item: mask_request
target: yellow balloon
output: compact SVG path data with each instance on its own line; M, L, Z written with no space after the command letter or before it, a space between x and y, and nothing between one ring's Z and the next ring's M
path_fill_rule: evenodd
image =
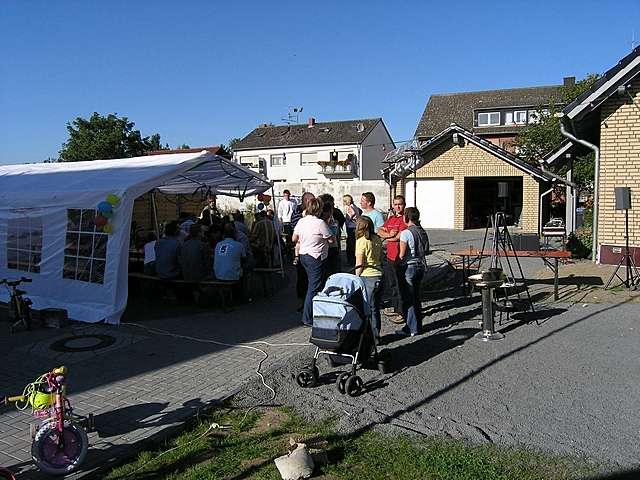
M106 198L106 201L114 207L118 205L120 201L120 199L117 195L113 194L109 194Z
M103 226L102 229L104 233L108 233L108 234L113 232L113 227L111 224L107 224Z

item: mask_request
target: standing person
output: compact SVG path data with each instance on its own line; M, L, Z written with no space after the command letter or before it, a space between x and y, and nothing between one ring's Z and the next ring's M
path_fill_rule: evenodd
M380 303L382 286L381 284L382 276L381 261L382 243L380 238L375 234L372 220L369 217L363 216L357 220L355 232L356 241L355 250L355 263L356 265L355 274L362 277L367 291L367 297L370 303L372 328L375 337L379 339L381 326L380 313Z
M341 231L345 222L345 218L341 210L335 208L333 195L328 194L323 194L318 197L323 203L323 218L327 223L333 234L336 239L335 243L330 245L327 263L327 268L326 273L327 277L332 274L340 272L341 268Z
M207 204L203 209L201 213L199 218L204 220L206 225L209 225L214 222L214 218L220 218L220 214L217 208L216 203L216 195L208 192L206 199Z
M355 204L351 195L347 194L343 196L343 203L345 207L345 212L344 210L346 232L347 236L346 241L346 255L348 264L352 267L355 263L355 250L356 240L355 233L357 221L362 213L362 210L357 206Z
M403 295L403 308L405 313L406 325L403 329L396 331L396 334L403 336L414 336L420 334L422 330L422 307L420 297L420 288L425 269L424 257L429 251L429 242L427 234L420 224L420 211L414 207L409 207L405 210L404 218L408 228L400 233L400 242L399 257L406 268L402 285Z
M366 192L361 195L360 205L362 209L362 215L367 216L373 220L374 226L374 231L378 231L384 224L384 218L381 212L375 209L375 195L371 192Z
M385 241L386 249L385 276L385 286L386 298L391 304L390 308L384 311L388 315L396 314L401 315L403 311L402 293L399 285L403 282L404 267L399 260L399 247L400 235L402 231L406 230L407 226L404 219L404 213L406 204L405 199L402 195L396 195L393 200L393 213L386 221L382 227L377 230L377 234Z
M170 222L165 227L165 236L156 242L154 247L156 260L156 274L159 278L167 280L180 278L181 274L179 259L181 244L179 240L179 225L175 222Z
M283 199L278 203L277 210L277 217L279 222L282 227L285 238L286 251L289 252L291 251L293 229L292 222L292 216L297 206L296 202L290 199L290 191L286 188L283 192Z
M304 302L308 286L308 279L304 267L299 263L298 258L294 258L294 264L296 267L297 276L296 281L296 291L300 304L296 311L300 312L303 310ZM304 212L308 205L310 200L315 198L314 194L310 192L304 192L301 198L301 204L297 206L292 214L291 220L291 224L294 229L299 221L303 218Z
M302 323L307 326L312 326L312 298L321 290L325 264L328 256L329 244L336 241L326 222L321 219L323 211L322 200L313 198L309 201L303 218L298 221L293 233L293 241L299 243L299 262L305 270L308 280L308 285L303 310Z
M249 237L249 232L248 228L246 224L244 214L240 210L236 210L232 215L234 223L234 227L236 228L236 232L242 232L245 236Z

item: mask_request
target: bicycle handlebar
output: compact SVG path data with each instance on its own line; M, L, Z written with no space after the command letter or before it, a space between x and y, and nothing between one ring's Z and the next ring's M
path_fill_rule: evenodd
M11 287L15 287L20 285L22 283L31 283L33 279L25 277L21 277L19 280L11 281L10 280L5 278L5 279L0 280L0 285L5 284Z

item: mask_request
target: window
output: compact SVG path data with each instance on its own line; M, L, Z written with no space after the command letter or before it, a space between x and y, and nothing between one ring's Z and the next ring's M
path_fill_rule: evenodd
M478 113L478 126L500 125L500 112L484 112L482 113Z
M96 209L68 209L67 214L67 227L63 273L63 278L92 283L103 284L106 265L108 235L100 231L94 224Z
M345 161L347 160L349 155L352 155L351 160L354 161L355 161L355 156L353 153L353 151L338 151L338 161Z
M270 164L272 167L277 166L285 166L286 164L286 158L285 154L278 154L274 155L270 155Z
M257 156L242 156L244 157L240 157L240 164L251 168L259 168L259 157Z
M303 152L302 154L301 152L301 157L300 164L303 165L313 165L317 164L317 152Z
M29 216L25 215L17 218L12 218L8 219L7 228L7 269L17 270L27 272L36 273L40 272L43 232L42 218Z
M515 123L518 124L523 124L527 123L527 111L515 111L514 113L515 119Z
M512 124L514 123L513 118L513 112L505 112L505 124Z

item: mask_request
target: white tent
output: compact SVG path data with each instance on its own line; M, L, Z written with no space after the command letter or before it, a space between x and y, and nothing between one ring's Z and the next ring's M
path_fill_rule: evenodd
M0 278L16 279L22 276L32 278L33 282L24 286L36 309L51 307L68 309L69 317L80 321L118 323L127 303L130 226L135 198L156 188L165 193L191 194L199 191L234 196L239 198L264 192L273 187L270 181L245 167L205 151L200 153L172 154L121 159L65 163L48 163L0 166ZM116 204L108 221L107 233L94 223L99 205L108 200ZM8 292L0 290L0 300L8 301Z

